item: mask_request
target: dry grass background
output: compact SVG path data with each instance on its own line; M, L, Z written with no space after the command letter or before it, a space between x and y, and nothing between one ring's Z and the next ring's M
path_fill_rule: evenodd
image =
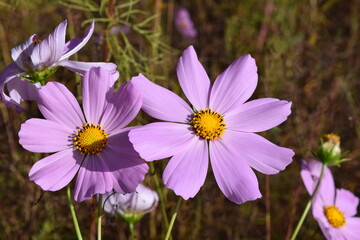
M192 1L154 0L137 2L134 7L152 15L156 13L158 17L149 23L149 29L156 32L161 29L161 34L147 38L134 31L130 32L127 37L131 45L148 59L130 58L123 53L124 39L119 36L108 37L109 23L97 23L95 33L86 47L79 52L77 57L84 61L115 61L119 66L122 82L141 71L158 83L181 94L176 78L175 69L178 57L187 46L193 44L209 76L213 80L237 57L249 53L258 61L259 84L253 98L272 97L293 101L292 114L281 126L261 134L277 144L294 149L296 155L293 162L286 170L275 176L257 174L263 199L239 205L234 204L226 199L218 188L210 169L206 181L196 198L183 202L173 232L174 239L287 239L305 204L308 197L302 184L299 173L301 158L311 158L310 150L316 147L322 134L332 132L342 136L342 148L351 151L347 156L354 160L332 169L337 187L347 188L360 197L360 146L360 28L360 0L320 0L299 1L269 0L240 1L222 0ZM26 110L22 115L0 104L1 115L0 122L0 239L76 239L68 208L65 190L44 193L38 186L28 180L28 172L32 165L44 155L26 152L18 143L17 133L22 122L31 117L41 117L35 103L24 103ZM118 0L103 1L105 12L71 8L57 1L33 0L0 0L0 70L12 61L9 52L11 48L23 42L34 32L45 38L64 18L69 20L68 38L85 32L83 21L96 17L113 18L118 14L113 7L126 2ZM160 209L146 216L135 226L139 239L163 239L161 213ZM174 29L173 18L174 9L179 6L187 7L198 31L198 38L191 40L184 38ZM95 239L96 200L93 200L75 204L82 230L86 239ZM103 220L104 239L127 239L128 231L126 223L106 214ZM297 239L323 239L321 232L313 218L309 215ZM66 70L60 69L51 79L65 83L74 93L77 88L74 75ZM165 190L166 205L169 216L177 203L173 191ZM146 123L151 120L144 113L137 119L137 123ZM158 176L167 161L158 161L156 165ZM78 0L78 2L100 5L100 1ZM153 186L153 180L148 173L146 180L148 185ZM136 17L130 17L130 23L140 22ZM72 1L60 1L67 4Z

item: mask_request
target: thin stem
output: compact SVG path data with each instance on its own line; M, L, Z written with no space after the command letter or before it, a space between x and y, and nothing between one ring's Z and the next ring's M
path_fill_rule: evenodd
M160 205L164 221L166 228L170 227L169 226L169 223L165 207L164 198L162 192L161 186L160 185L159 180L155 172L155 168L153 162L149 162L150 170L152 176L154 180L155 185L157 193L158 193L160 200Z
M173 214L170 222L169 227L166 234L165 240L168 240L170 237L173 226L177 216L178 212L182 199L183 198L179 197L175 210Z
M310 198L299 221L290 239L293 240L295 240L298 233L309 211L312 203L312 201L314 197L317 192L321 182L326 165L325 162L322 166L322 167L318 181L315 187L314 191L310 197Z
M131 240L135 240L136 239L134 229L134 223L133 222L129 222L130 237Z
M72 200L71 195L71 193L69 185L67 187L67 196L69 204L69 206L71 214L73 221L74 227L77 235L77 239L80 240L82 240L83 239L81 233L81 232L77 219L75 211Z
M102 196L103 195L99 194L98 203L98 208L97 225L97 240L101 240L101 225L102 221L101 223L102 217Z

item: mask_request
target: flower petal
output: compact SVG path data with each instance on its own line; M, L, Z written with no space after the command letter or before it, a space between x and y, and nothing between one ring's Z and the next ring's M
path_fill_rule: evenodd
M23 109L16 100L13 99L6 94L4 90L5 85L11 80L14 79L18 79L16 76L21 73L22 73L22 71L17 65L15 62L13 62L7 66L1 73L0 71L0 82L1 98L3 102L8 106L6 107L15 107L18 112L24 111L23 110Z
M210 86L210 80L205 70L202 65L199 61L196 53L193 46L189 46L184 52L180 58L177 67L177 74L181 87L184 92L186 96L192 104L197 110L204 109L208 107L209 90Z
M246 161L248 165L256 170L265 174L276 174L280 171L284 170L286 166L292 162L292 157L294 156L294 152L290 149L280 147L274 144L262 137L256 134L252 133L237 132L228 130L224 135L222 139L229 147L229 148L236 149L238 156L242 159Z
M257 179L255 174L249 166L247 162L240 157L237 156L240 155L236 153L237 149L233 149L232 147L227 145L224 140L220 139L222 140L210 141L209 145L210 159L215 178L221 190L228 199L238 204L243 203L247 201L254 200L261 197L261 193L260 193ZM227 134L225 132L224 136Z
M91 24L83 38L75 38L71 40L64 45L63 46L61 55L62 55L59 61L65 60L66 59L78 51L88 42L90 38L93 33L94 29L94 25L95 21L93 20Z
M83 62L77 61L63 60L65 61L58 62L57 65L62 66L68 69L81 75L83 75L93 67L100 67L110 71L111 74L114 82L119 78L119 73L116 69L117 67L114 63L98 62Z
M256 64L254 59L250 55L246 55L236 60L221 74L217 77L211 90L210 102L209 106L214 110L222 114L225 114L235 109L237 104L241 104L248 100L253 93L256 87L258 79L257 70Z
M113 87L114 83L112 78L110 72L102 68L98 67L92 67L89 71L84 74L83 81L82 91L83 101L83 106L84 112L87 122L95 123L95 124L99 123L107 103L113 95Z
M131 82L141 93L143 97L143 104L142 108L146 113L155 118L162 120L168 121L181 122L185 123L188 122L188 118L193 112L186 102L177 95L170 91L162 87L151 82L145 77L141 74L136 77L132 78Z
M345 189L336 189L336 196L335 205L344 213L346 217L350 217L355 216L357 212L357 208L359 203L359 198L357 197L351 192Z
M136 116L140 110L142 103L142 97L140 93L132 84L128 83L124 83L113 96L107 104L102 118L100 124L105 127L108 133L112 134L116 129L120 129L124 127L132 121Z
M301 176L306 188L310 195L312 194L316 186L321 173L322 163L318 161L313 159L307 163L303 160L302 165ZM316 194L318 196L320 196L322 206L335 204L335 187L333 178L330 170L326 167L318 190ZM315 197L313 201L314 202L318 199Z
M37 35L35 34L34 34L30 36L28 40L27 40L23 43L12 49L11 50L11 54L12 58L17 65L22 71L26 71L32 64L30 61L30 56L33 49L35 45L33 43L33 39L37 39Z
M39 90L38 95L38 105L39 109L43 115L46 119L54 121L62 125L67 127L71 131L75 131L78 127L82 126L85 122L83 114L77 101L73 94L62 84L57 82L49 82Z
M190 131L190 125L174 123L162 122L157 122L155 123L151 123L134 129L130 131L129 136L130 141L133 144L136 151L139 152L140 156L147 161L151 161L166 158L174 155L180 151L185 147L191 143L191 139L196 136Z
M90 154L91 155L87 155L82 164L78 173L76 181L74 195L74 199L79 202L89 199L95 194L103 194L112 190L112 183L111 174L108 173L107 165L105 163L98 155L94 155Z
M167 188L174 190L175 194L182 196L186 200L195 196L203 185L207 174L208 166L208 145L206 140L197 137L193 137L190 142L186 149L182 147L182 151L177 153L172 157L167 165L163 174L163 181Z
M281 101L277 99L271 98L263 98L247 102L239 106L236 110L231 112L226 115L226 120L227 128L232 130L250 132L258 132L265 131L272 128L277 126L283 122L287 119L291 112L291 102L285 101Z
M129 140L129 131L134 128L125 128L120 132L115 135L109 136L109 142L108 147L100 157L105 161L108 166L108 168L113 177L113 187L116 192L123 193L130 193L135 191L137 187L144 179L145 175L149 169L148 165L141 159L138 153L134 149L132 144Z
M41 84L39 83L34 84L29 82L29 81L19 78L20 77L15 77L7 83L7 88L10 96L12 100L13 100L19 104L24 101L28 100L32 101L36 100L38 94L38 90L41 88Z
M34 182L41 187L44 191L56 191L64 187L72 180L79 168L83 157L77 150L67 149L51 155L42 159L34 164L29 173L29 179Z
M360 235L360 218L358 217L351 217L346 219L346 225L341 228L338 230L342 233L343 239L348 240L358 240Z
M40 55L43 61L45 60L44 56L48 55L47 66L50 66L59 61L63 54L65 43L66 30L67 24L67 20L64 20L64 21L60 23L50 35L36 46L34 50L37 48L39 48Z
M72 143L71 140L71 136L72 132L67 128L61 124L49 120L32 118L28 120L22 124L19 133L19 143L26 149L32 152L39 152L48 153L60 151L71 147Z

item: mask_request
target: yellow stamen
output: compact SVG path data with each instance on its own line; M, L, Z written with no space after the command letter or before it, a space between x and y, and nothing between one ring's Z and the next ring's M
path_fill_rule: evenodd
M34 38L33 37L33 41L32 39L34 46L35 44L35 46L39 44L42 40Z
M325 134L323 137L324 142L326 142L330 141L334 143L335 143L335 144L340 142L340 137L338 135L331 133L329 134Z
M346 223L344 214L335 206L333 205L329 205L324 208L324 213L328 221L333 227L338 228L343 227L345 224Z
M219 113L208 108L204 109L202 109L194 114L194 115L190 123L193 127L196 134L204 139L213 140L220 138L221 138L222 134L224 133L226 124L224 123L224 119L222 115Z
M80 150L81 154L99 154L104 148L107 144L108 143L107 139L107 135L108 135L102 127L101 125L97 124L90 123L86 123L79 129L78 130L73 138L74 142L74 145L76 149Z

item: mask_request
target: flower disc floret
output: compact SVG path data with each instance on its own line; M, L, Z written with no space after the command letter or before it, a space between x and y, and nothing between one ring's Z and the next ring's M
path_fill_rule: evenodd
M74 145L76 149L80 150L81 154L99 154L104 148L107 144L108 143L107 139L107 135L108 135L102 127L101 125L97 124L89 123L85 123L76 133L74 138Z
M192 125L196 134L204 139L213 140L221 138L222 134L224 133L226 124L224 123L224 119L222 115L219 113L210 109L211 108L205 108L207 109L202 109L194 114L194 115L191 121L191 125Z
M346 221L345 220L344 214L335 206L333 205L329 205L331 206L326 206L324 209L324 213L328 221L333 227L338 228L339 228L344 226Z

